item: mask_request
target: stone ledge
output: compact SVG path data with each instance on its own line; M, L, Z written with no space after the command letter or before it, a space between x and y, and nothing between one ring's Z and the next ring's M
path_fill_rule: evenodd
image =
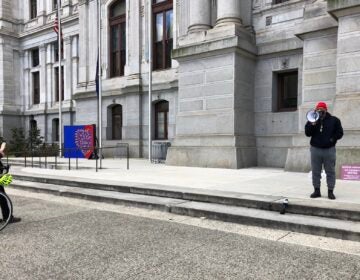
M344 16L346 16L360 13L360 1L358 0L345 0L347 1L341 0L327 0L328 4L328 11L331 15L337 19L338 18Z
M255 41L252 34L241 26L231 25L232 26L227 26L215 28L209 31L195 34L190 34L183 38L183 41L179 48L173 50L172 52L173 58L177 60L191 56L198 55L211 52L220 51L224 52L228 49L236 48L244 51L252 55L256 54L257 50L255 45Z
M331 17L327 15L323 16L305 20L296 26L295 27L294 34L301 39L305 38L311 33L328 29L338 28L338 24L336 20L335 20Z

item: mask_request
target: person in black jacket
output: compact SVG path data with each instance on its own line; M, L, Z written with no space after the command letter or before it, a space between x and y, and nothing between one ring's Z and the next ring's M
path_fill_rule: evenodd
M311 137L310 143L312 175L312 180L314 191L310 197L313 198L321 197L320 187L322 166L323 166L326 173L327 184L328 188L328 198L333 200L335 197L334 192L336 177L335 173L336 155L336 150L335 146L338 140L343 137L343 129L340 120L336 117L327 112L327 104L323 102L319 102L316 107L316 109L321 117L315 122L308 121L305 126L305 132L306 136Z

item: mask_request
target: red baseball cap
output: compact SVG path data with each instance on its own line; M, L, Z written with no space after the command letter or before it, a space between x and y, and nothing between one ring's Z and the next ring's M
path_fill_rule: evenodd
M319 109L323 109L327 110L327 104L324 102L319 102L316 107L317 111Z

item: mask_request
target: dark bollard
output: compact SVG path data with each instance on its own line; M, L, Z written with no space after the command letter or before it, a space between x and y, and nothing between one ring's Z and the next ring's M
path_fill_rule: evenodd
M284 198L282 205L282 210L281 208L280 214L285 214L286 212L287 207L288 209L288 205L289 203L288 198Z

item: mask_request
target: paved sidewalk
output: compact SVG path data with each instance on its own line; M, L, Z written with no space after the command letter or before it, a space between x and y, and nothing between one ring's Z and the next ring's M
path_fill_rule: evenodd
M280 196L299 199L305 201L312 200L308 197L312 191L311 176L307 173L286 172L282 169L270 168L251 168L235 170L207 168L183 167L168 166L163 164L151 164L147 160L139 159L130 159L130 169L126 170L126 159L103 159L102 164L103 168L99 172L95 172L95 160L79 160L79 170L75 170L75 160L71 161L71 171L66 170L68 162L66 159L60 159L61 170L33 168L15 167L13 171L19 174L36 176L37 175L55 176L69 179L74 178L87 180L92 179L110 183L129 184L152 184L177 187L193 188L218 191L271 196ZM335 194L337 196L336 203L342 202L360 205L360 181L351 181L337 180ZM322 179L322 189L323 198L315 199L321 204L326 204L329 209L334 201L330 201L327 197L326 179ZM311 203L315 203L313 199Z

